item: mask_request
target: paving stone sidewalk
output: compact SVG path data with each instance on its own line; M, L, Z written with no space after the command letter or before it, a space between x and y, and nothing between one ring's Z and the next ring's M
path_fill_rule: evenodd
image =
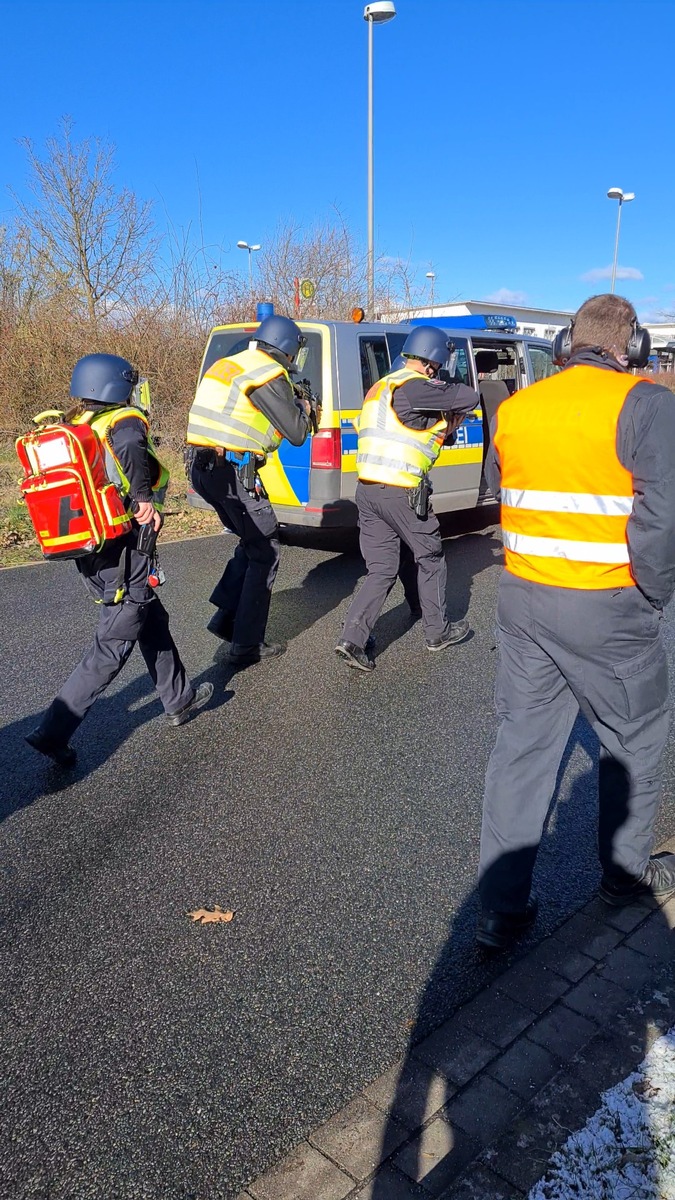
M445 1200L522 1200L546 1171L548 1159L598 1108L601 1093L634 1071L656 1038L675 1024L675 897L659 905L651 898L622 909L610 909L596 898L471 1000L278 1163L247 1187L237 1200ZM675 838L660 849L675 852Z

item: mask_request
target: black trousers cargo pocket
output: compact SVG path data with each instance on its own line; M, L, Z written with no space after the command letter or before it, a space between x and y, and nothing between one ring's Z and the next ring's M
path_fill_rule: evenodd
M629 720L636 720L664 707L668 700L669 691L667 658L665 648L659 637L651 647L637 656L613 666L613 671L623 690L627 716Z

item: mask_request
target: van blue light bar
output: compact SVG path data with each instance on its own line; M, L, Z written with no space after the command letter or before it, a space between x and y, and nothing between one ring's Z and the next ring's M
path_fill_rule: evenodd
M415 318L403 323L415 325L429 325L442 328L450 328L500 331L501 332L517 332L517 319L511 315L501 314L476 314L472 315L445 317L425 317Z

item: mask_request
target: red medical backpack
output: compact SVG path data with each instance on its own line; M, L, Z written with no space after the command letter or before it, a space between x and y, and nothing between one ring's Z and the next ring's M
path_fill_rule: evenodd
M35 418L39 428L17 439L16 448L25 476L20 485L43 554L47 559L76 558L99 550L105 541L121 536L131 530L131 520L117 488L107 479L103 449L99 437L88 424L64 424L61 413L49 412Z

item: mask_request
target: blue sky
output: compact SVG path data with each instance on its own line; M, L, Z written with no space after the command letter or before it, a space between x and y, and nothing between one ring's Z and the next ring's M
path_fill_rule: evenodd
M574 308L589 294L609 288L604 279L587 281L582 276L611 266L617 206L605 197L611 185L637 194L623 209L619 265L630 274L617 285L645 317L675 310L672 201L675 163L668 136L675 97L672 69L675 0L397 0L397 20L375 30L375 210L377 254L409 258L420 279L433 265L437 300L501 296L546 307ZM21 192L26 178L25 156L16 139L28 136L39 146L67 113L75 120L75 137L102 136L117 146L117 180L154 202L156 221L182 227L202 221L205 241L224 245L227 265L245 270L237 239L264 242L280 220L295 219L304 226L331 218L336 207L364 244L366 221L366 99L367 33L362 0L218 0L0 0L4 48L0 78L0 223L12 214L7 184Z

